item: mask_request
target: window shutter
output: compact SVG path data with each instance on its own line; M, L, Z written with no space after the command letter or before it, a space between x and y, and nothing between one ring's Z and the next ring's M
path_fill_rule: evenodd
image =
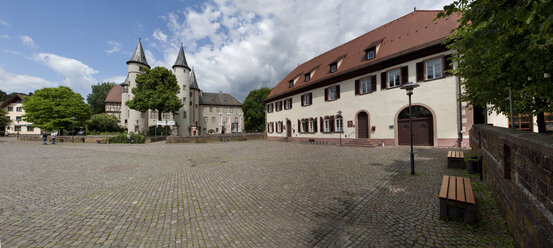
M312 105L313 104L313 100L312 93L309 93L310 104L308 105Z
M444 75L447 76L451 76L452 74L453 73L447 71L453 69L452 64L451 58L451 54L448 55L445 55L443 61L444 67L443 65L444 71Z
M360 93L360 80L355 80L355 95L359 95Z
M320 129L321 127L321 132L324 132L324 121L323 117L320 117L320 127L321 125Z
M376 92L377 88L376 75L372 75L371 78L371 92Z
M290 108L288 109L292 109L293 103L292 98L289 99L290 104Z
M381 75L381 90L385 89L387 88L387 84L386 79L387 79L386 74L386 72L382 72Z
M301 122L299 118L298 120L298 127L297 125L298 132L302 133L301 132Z
M314 131L315 133L318 132L317 125L317 118L315 117L313 121L314 123Z
M416 77L417 82L425 81L424 80L424 62L418 62L420 63L416 63Z
M340 85L337 85L336 88L336 99L339 99L340 97Z
M335 130L335 117L333 116L330 117L331 127L331 132L334 132Z
M408 66L405 66L401 68L401 85L403 85L407 83L408 81Z
M325 88L325 101L328 101L328 88Z
M301 106L305 106L304 103L305 95L301 95Z

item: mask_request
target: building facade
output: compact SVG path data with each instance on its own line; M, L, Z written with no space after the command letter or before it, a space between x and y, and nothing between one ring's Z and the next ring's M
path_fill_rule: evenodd
M189 67L186 60L183 47L181 46L176 61L172 67L172 71L177 80L180 90L177 96L183 102L183 107L178 111L174 113L162 113L162 122L158 123L158 115L157 111L140 112L129 108L125 103L133 98L132 88L136 86L136 76L145 72L144 68L150 68L147 62L142 46L140 39L131 58L128 62L128 76L122 84L113 87L109 92L105 100L105 112L115 116L121 121L121 125L126 128L130 132L145 132L149 127L159 125L167 125L171 126L172 134L179 136L194 136L206 133L213 128L206 126L211 123L204 123L202 102L208 102L211 104L214 94L220 95L214 103L209 106L225 109L228 107L226 102L231 105L240 108L234 111L242 116L241 104L229 94L217 93L205 93L199 88L195 74ZM234 130L226 127L224 121L215 127L216 133L222 133L228 130ZM238 118L236 125L242 128L236 128L233 132L243 132L243 118Z
M7 111L7 117L12 121L9 126L5 128L4 132L9 132L10 135L25 134L40 134L41 131L40 128L33 127L31 123L24 121L22 116L26 113L25 112L22 107L23 106L22 102L27 95L21 94L16 94L1 104L1 108Z
M401 86L410 82L416 82L420 84L412 96L414 145L431 146L468 146L468 131L474 123L473 111L466 104L457 100L461 89L459 78L448 73L452 67L449 57L454 51L449 51L443 43L451 30L455 28L457 18L453 16L434 20L439 11L415 11L322 54L298 66L275 86L265 101L268 139L280 140L280 139L353 143L370 141L374 145L406 145L410 143L409 128L408 96Z

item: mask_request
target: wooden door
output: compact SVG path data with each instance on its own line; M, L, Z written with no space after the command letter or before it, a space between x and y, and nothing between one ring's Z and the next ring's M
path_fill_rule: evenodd
M357 116L357 122L358 138L369 138L368 123L368 117L367 113L363 112L360 112Z
M431 113L425 108L421 106L413 106L413 144L416 146L434 146L433 128L433 117ZM401 112L399 116L397 125L398 131L398 145L410 145L410 134L408 112L408 107L405 110Z
M291 137L292 135L292 128L291 121L289 120L287 120L286 125L287 133L287 137Z

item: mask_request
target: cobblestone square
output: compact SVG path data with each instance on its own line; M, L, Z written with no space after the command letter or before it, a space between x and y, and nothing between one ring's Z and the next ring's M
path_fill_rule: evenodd
M262 141L192 144L174 144L156 143L140 145L62 144L44 146L37 142L19 142L11 138L0 138L0 239L2 247L296 247L439 247L502 246L513 243L509 234L494 224L503 221L497 218L481 218L476 227L439 220L438 193L442 175L460 173L446 169L446 148L419 148L415 150L417 175L409 175L409 147L388 147L368 148ZM499 213L484 213L495 216Z

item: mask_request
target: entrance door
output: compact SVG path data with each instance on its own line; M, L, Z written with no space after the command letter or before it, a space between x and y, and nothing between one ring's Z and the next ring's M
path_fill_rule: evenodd
M291 137L292 133L292 128L291 121L289 120L287 120L286 125L287 133L287 137Z
M431 112L427 108L420 106L412 106L413 116L412 122L413 126L413 144L417 146L434 146L433 139L434 141L433 132L433 117ZM407 107L399 114L397 126L398 130L398 145L410 145L409 112L409 108Z
M368 125L368 117L367 113L363 112L360 112L357 116L357 122L358 138L369 138Z

